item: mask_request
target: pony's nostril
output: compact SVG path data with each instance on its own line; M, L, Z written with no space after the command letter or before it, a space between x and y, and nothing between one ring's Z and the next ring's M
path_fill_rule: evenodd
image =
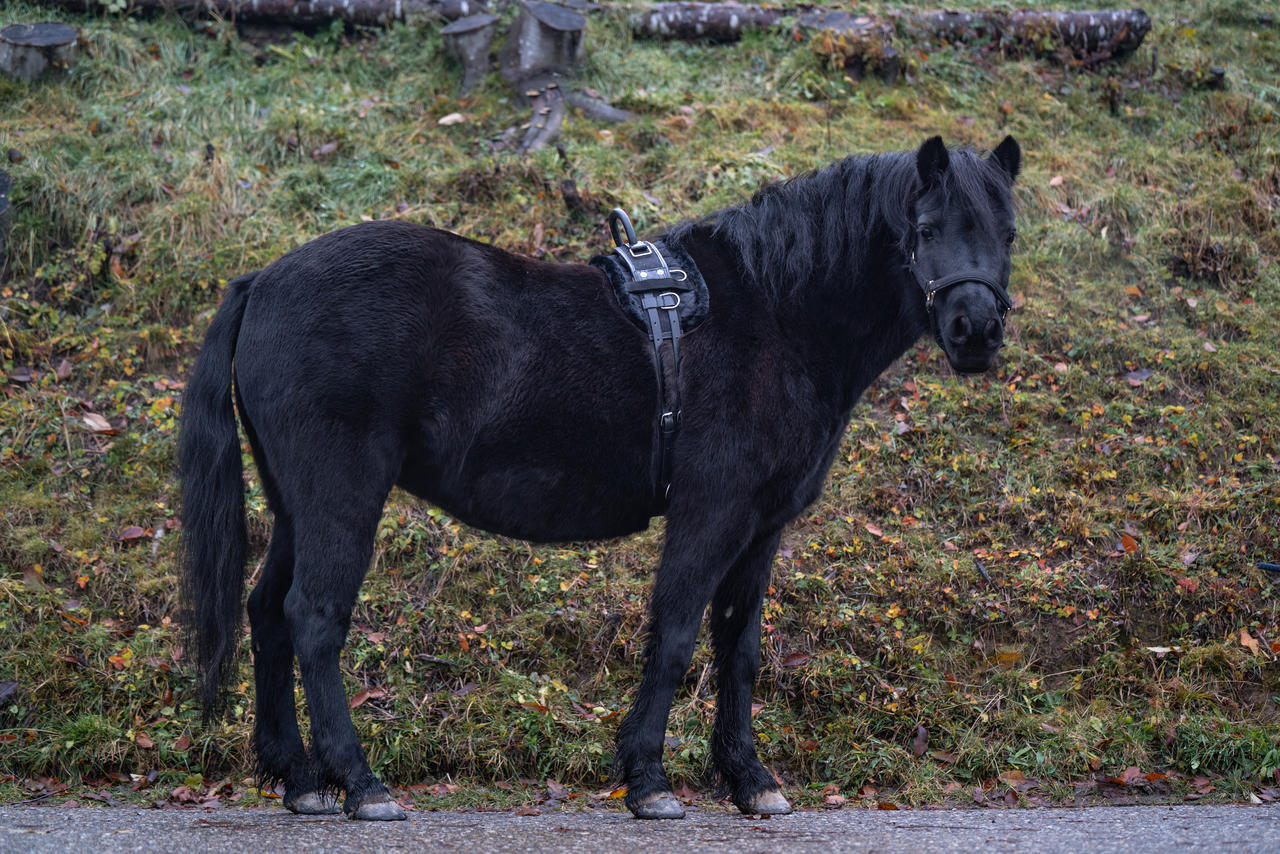
M997 320L992 319L987 322L984 330L985 336L988 342L994 345L1000 342L1002 335L1002 331L1001 326Z
M961 340L966 339L970 334L972 328L969 319L963 315L959 315L953 320L952 327L953 338Z

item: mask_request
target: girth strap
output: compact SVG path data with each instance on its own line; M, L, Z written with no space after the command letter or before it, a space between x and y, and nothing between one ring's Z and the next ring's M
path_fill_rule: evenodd
M684 270L670 268L655 244L637 239L629 218L624 210L617 208L610 213L609 226L616 244L614 251L629 271L632 280L626 284L626 290L638 299L648 321L648 329L654 350L654 361L658 390L659 466L656 494L660 501L669 498L672 470L673 448L680 424L680 373L679 342L683 334L678 311L682 296L693 289ZM668 370L674 382L667 382Z

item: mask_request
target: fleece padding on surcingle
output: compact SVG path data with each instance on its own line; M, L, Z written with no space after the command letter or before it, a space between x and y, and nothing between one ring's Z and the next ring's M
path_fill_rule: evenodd
M710 299L706 283L693 260L687 253L663 240L651 241L672 270L683 270L688 276L689 291L681 294L681 301L677 312L682 332L686 334L698 326L708 315ZM638 296L630 292L626 286L633 280L626 266L616 253L592 257L589 263L602 270L610 281L619 304L626 316L642 331L649 334L649 321Z

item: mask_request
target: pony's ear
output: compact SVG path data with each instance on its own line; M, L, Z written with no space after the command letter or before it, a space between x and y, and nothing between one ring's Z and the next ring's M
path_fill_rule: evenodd
M992 158L1009 176L1011 181L1015 180L1020 171L1021 159L1021 153L1019 144L1011 135L1007 135L992 153Z
M948 169L949 159L948 152L941 136L935 136L925 141L918 150L916 159L919 176L922 186L927 187L932 185Z

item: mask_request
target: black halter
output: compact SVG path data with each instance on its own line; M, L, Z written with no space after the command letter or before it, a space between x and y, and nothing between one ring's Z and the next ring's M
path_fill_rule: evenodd
M976 271L970 271L953 274L937 279L924 279L916 265L915 251L912 251L908 267L925 295L925 301L931 330L939 346L943 346L942 337L935 310L935 298L938 293L956 285L968 282L978 283L986 287L996 299L1002 325L1012 304L1004 289L992 279Z

